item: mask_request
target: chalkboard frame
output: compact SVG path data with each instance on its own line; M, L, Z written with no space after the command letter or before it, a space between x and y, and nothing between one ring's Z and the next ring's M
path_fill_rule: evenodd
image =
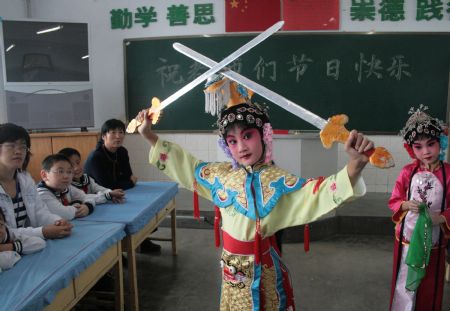
M130 119L135 116L130 110L129 94L127 62L127 46L135 42L145 41L149 42L164 41L169 41L173 43L188 40L206 38L212 38L221 39L247 37L252 37L257 35L257 33L235 33L231 34L220 34L204 36L200 35L152 37L144 38L132 38L123 40L124 60L125 101L126 119ZM342 33L342 32L280 32L273 36L280 37L292 36L301 38L311 36L319 38L329 36L339 38L353 36L371 38L376 38L381 36L394 38L399 37L415 37L420 38L424 36L443 37L448 37L450 41L450 32L382 32L374 34L355 32ZM445 88L446 98L444 110L437 114L433 112L433 107L431 107L430 113L442 119L448 124L450 107L450 66L447 64L448 70ZM208 133L212 132L216 129L212 126L216 118L211 116L211 129L204 128L202 129L166 129L168 128L158 129L157 125L154 130L162 132L179 133L177 132ZM387 135L398 134L398 130L363 130L364 133L376 135L381 134ZM313 128L290 128L294 132L318 132ZM400 128L408 116L407 109L403 109L401 117L404 119L398 122L398 128ZM312 109L306 108L326 119L329 115L325 116L318 113ZM203 53L207 56L212 58L217 61L221 61L219 58ZM189 58L179 53L180 58ZM281 92L279 93L289 99L292 99ZM251 50L246 54L252 54ZM188 82L180 85L180 88ZM142 109L148 105L142 105ZM177 106L176 102L171 105ZM229 53L226 53L222 56L224 57ZM196 47L190 46L191 48L196 49ZM246 75L249 79L253 78ZM195 89L189 92L195 92ZM424 101L423 104L429 104ZM168 96L164 96L161 100ZM184 101L180 98L179 101ZM350 114L350 121L352 116ZM340 113L346 113L345 111Z

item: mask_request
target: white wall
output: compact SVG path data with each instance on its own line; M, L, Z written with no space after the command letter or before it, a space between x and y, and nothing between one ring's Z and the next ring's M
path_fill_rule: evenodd
M3 18L25 18L27 15L27 4L26 0L1 0L0 3L0 17Z
M88 22L90 29L91 70L94 89L94 104L95 128L99 128L106 119L115 118L125 120L125 110L123 48L122 43L124 38L133 38L211 34L220 34L225 32L224 11L225 0L208 0L203 2L214 4L216 23L208 25L194 25L179 27L169 27L162 23L151 24L147 29L135 26L126 30L112 30L110 24L110 9L127 8L134 11L139 6L152 6L163 11L172 4L199 4L199 0L168 0L164 1L146 0L30 0L30 17L36 19L78 21ZM278 162L293 165L301 164L301 173L306 177L316 176L344 167L346 160L346 155L341 146L330 151L320 149L318 141L307 141L302 144L303 148L293 143L290 149L276 150L274 154L280 158ZM403 150L401 139L396 136L370 136L376 143L389 149L393 154L397 165L395 169L381 170L368 166L364 174L370 192L389 192L401 167L409 161L407 153ZM209 161L214 161L220 158L217 150L215 134L187 134L164 134L160 137L178 142L199 158ZM138 135L130 135L126 138L125 145L129 150L134 172L142 180L166 179L162 174L147 164L148 152L149 148ZM23 18L27 16L26 0L0 0L0 15L4 18ZM391 27L377 23L353 23L341 15L343 31L366 31L371 30L398 31L398 27ZM0 88L0 122L5 122L6 115L3 88ZM432 31L448 30L448 19L424 30ZM417 23L406 22L401 25L402 30L417 31ZM343 15L350 0L341 0ZM0 86L4 84L0 80Z

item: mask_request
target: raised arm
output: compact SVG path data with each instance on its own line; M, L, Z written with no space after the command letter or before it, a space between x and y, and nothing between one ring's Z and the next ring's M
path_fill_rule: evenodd
M141 120L142 124L138 127L138 131L141 135L151 146L155 146L158 140L158 136L152 131L151 126L152 113L148 113L150 109L145 109L140 111L137 117L138 120Z
M373 148L374 146L373 142L363 135L355 130L352 130L344 146L345 150L349 156L347 167L348 176L349 176L351 184L354 185L361 175L362 171L367 164L370 159L363 153Z

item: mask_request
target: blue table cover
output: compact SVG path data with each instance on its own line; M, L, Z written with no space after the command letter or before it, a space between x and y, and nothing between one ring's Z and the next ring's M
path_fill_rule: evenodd
M102 223L74 220L73 224L72 235L63 239L47 240L46 248L37 253L23 256L14 267L0 273L0 310L41 310L52 302L59 290L67 287L70 281L76 277L98 259L106 250L125 236L124 225L115 223Z
M174 182L138 182L136 186L126 191L125 198L125 202L121 204L116 204L110 203L97 205L93 213L86 217L78 219L81 221L112 222L125 224L125 231L127 235L131 235L137 232L141 229L160 211L173 199L178 192L178 184Z

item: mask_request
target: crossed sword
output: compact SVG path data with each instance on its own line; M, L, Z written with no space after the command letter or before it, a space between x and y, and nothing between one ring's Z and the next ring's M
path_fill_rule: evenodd
M240 48L218 63L211 59L179 43L174 43L173 46L175 50L210 68L210 69L161 102L155 96L152 100L152 104L149 113L153 113L152 123L156 124L161 110L215 73L219 72L226 77L242 85L284 109L320 129L320 136L323 146L328 149L332 147L333 142L345 143L349 135L349 131L344 127L348 121L348 117L343 114L333 116L326 120L269 89L225 67L230 63L267 38L281 28L284 22L280 21L269 28ZM394 166L394 161L392 156L386 148L382 147L376 147L364 153L369 157L370 163L376 167L381 168L389 168ZM141 123L139 120L133 119L127 127L127 132L133 133Z

